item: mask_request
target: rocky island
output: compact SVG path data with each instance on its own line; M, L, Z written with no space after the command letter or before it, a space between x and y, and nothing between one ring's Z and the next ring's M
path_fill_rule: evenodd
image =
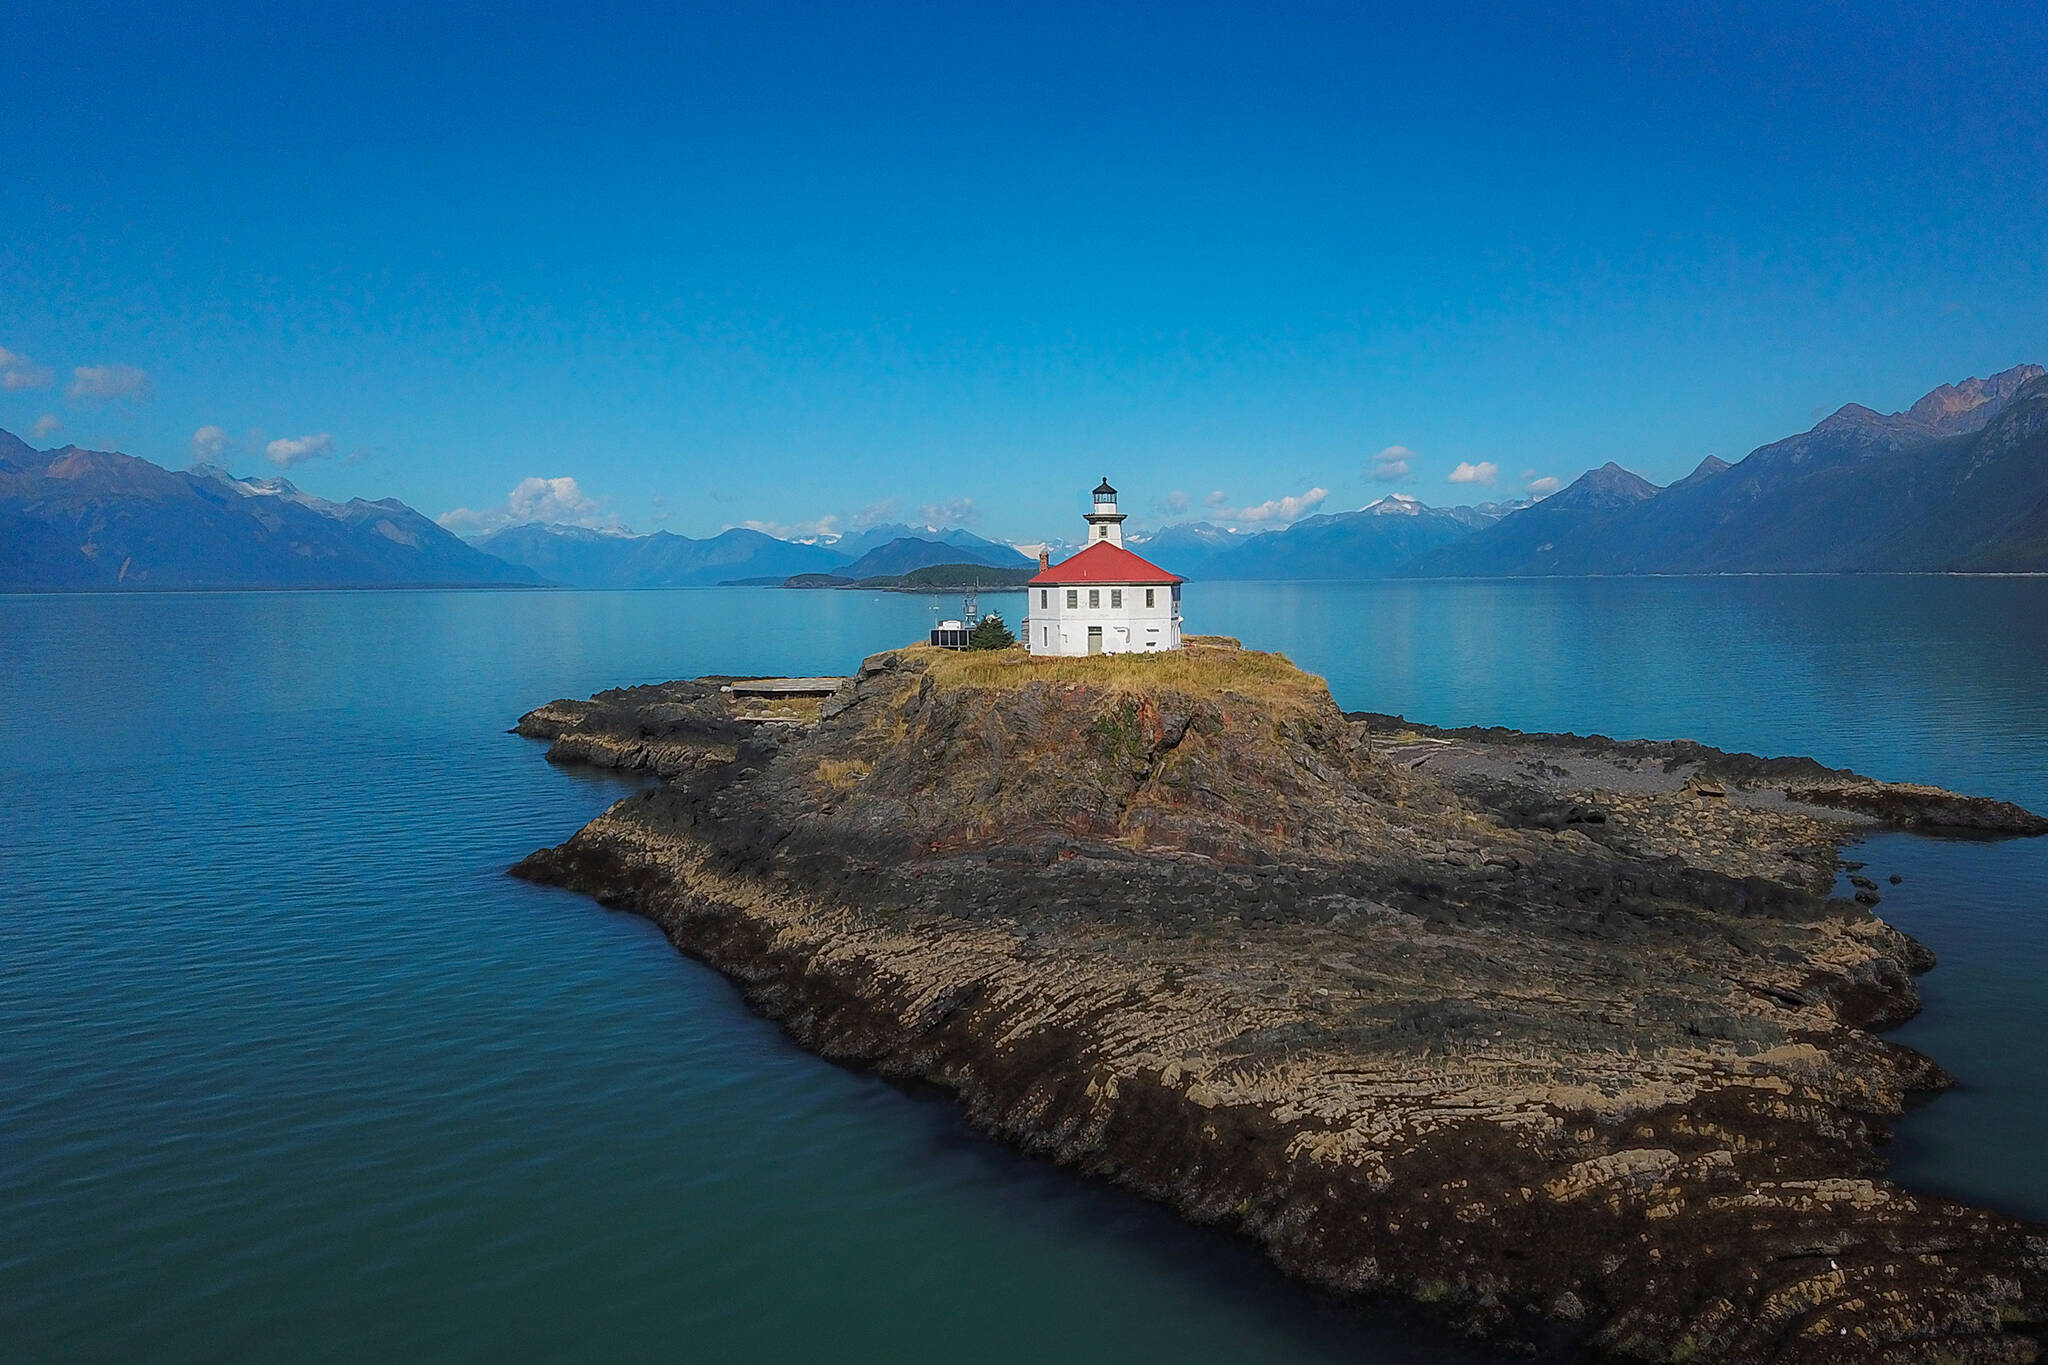
M556 759L644 770L660 780L514 871L647 916L817 1054L946 1087L978 1129L1257 1240L1289 1271L1346 1296L1406 1296L1461 1329L1550 1354L1667 1361L2034 1361L2048 1320L2048 1230L1887 1183L1882 1143L1910 1096L1947 1083L1936 1062L1879 1035L1914 1012L1928 950L1876 917L1877 883L1858 878L1855 898L1832 896L1846 845L1877 826L2038 835L2048 822L2008 804L1692 745L1435 728L1337 708L1323 683L1276 656L1200 639L1175 654L1066 659L909 649L874 656L830 695L763 703L703 678L542 705L518 723Z

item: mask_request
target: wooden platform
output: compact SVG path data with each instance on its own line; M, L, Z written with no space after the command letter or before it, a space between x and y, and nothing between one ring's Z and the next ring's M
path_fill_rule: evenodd
M841 677L794 677L790 678L770 678L734 681L723 688L735 697L825 697L837 692L848 680Z

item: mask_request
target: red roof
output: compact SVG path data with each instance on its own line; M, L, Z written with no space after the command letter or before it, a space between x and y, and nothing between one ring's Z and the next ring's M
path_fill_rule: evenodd
M1058 564L1041 571L1028 582L1033 585L1114 584L1177 584L1184 581L1181 577L1166 572L1137 555L1107 541L1097 541Z

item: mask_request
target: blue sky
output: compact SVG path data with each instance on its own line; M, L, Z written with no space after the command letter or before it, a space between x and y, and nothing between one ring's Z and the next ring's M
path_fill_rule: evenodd
M1105 471L1139 522L1211 516L1251 526L1401 491L1438 504L1498 497L1614 459L1661 482L1802 428L1847 400L1892 411L1939 382L2048 358L2048 23L2039 7L1848 5L1469 7L1446 17L1357 5L501 7L19 5L0 59L11 109L0 164L0 427L185 465L198 445L241 473L279 472L325 496L398 496L433 515L469 508L475 525L518 509L699 535L748 520L795 528L933 508L993 536L1062 535Z

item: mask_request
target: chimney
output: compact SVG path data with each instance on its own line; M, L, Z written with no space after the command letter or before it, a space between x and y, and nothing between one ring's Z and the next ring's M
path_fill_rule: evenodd
M1041 548L1038 558L1040 572L1047 571L1050 567L1050 559L1049 548Z

